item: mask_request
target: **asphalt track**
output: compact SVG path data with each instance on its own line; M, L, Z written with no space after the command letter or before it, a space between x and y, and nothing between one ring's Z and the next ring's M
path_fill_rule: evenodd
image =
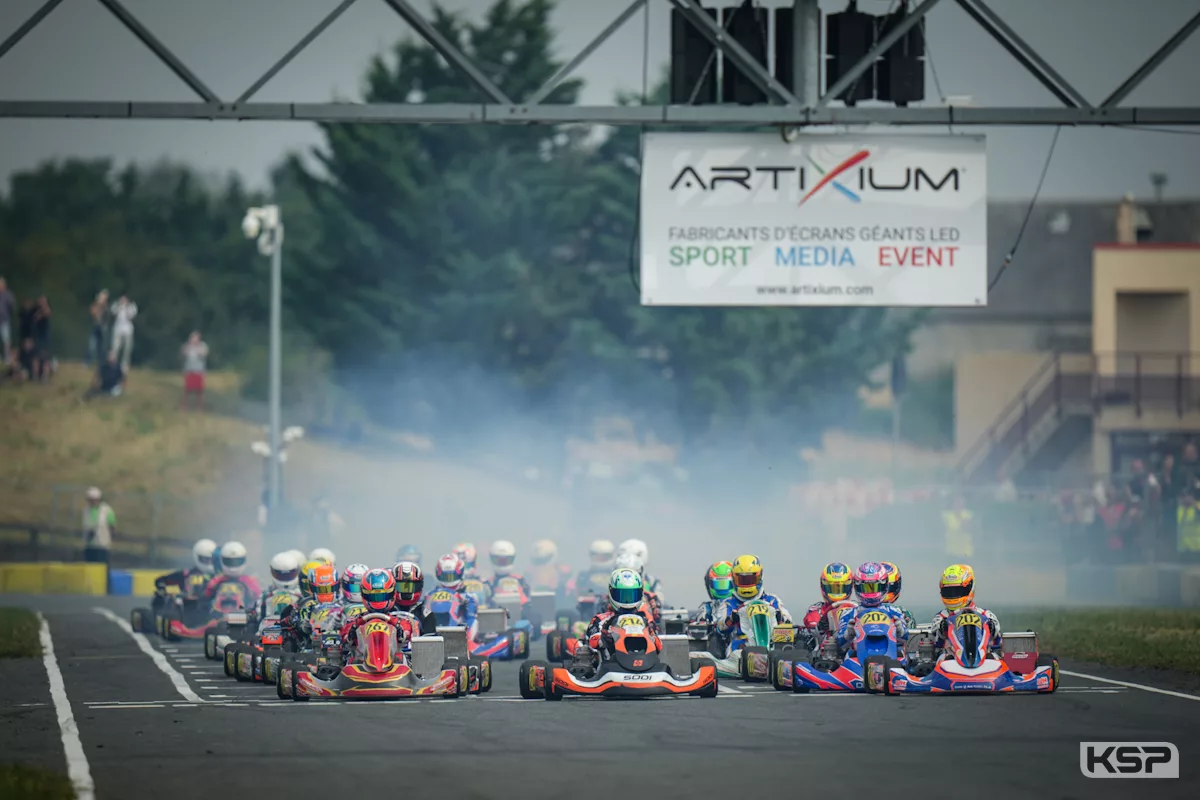
M500 664L492 692L482 697L365 703L277 701L272 689L225 679L219 664L205 660L199 644L148 641L175 675L174 681L124 628L95 609L104 606L126 620L131 603L120 600L7 596L0 604L30 606L44 613L92 779L100 800L337 796L499 798L694 797L752 792L800 796L1055 798L1196 797L1200 770L1200 695L1195 700L1067 676L1059 692L1048 696L891 698L861 695L791 695L729 681L715 699L539 702L518 698L515 665ZM65 772L63 743L42 660L0 661L0 761L20 761ZM1181 752L1181 780L1087 780L1079 771L1079 741L1171 741ZM1080 669L1100 678L1123 675Z

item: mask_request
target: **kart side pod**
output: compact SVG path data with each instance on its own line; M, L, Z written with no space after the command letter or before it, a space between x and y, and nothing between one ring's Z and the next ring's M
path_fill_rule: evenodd
M411 648L409 658L414 672L420 675L436 675L446 662L446 640L441 634L412 637L410 644Z
M692 671L688 636L681 634L664 634L659 637L663 647L660 656L660 661L669 667L672 674L678 677L690 676Z

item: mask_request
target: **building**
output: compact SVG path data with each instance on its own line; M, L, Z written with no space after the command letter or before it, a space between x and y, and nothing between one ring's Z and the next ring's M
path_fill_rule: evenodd
M1001 473L1032 484L1049 473L1110 474L1132 458L1145 456L1158 440L1200 432L1200 218L1200 203L1154 203L1138 206L1129 198L1120 204L1048 203L1035 209L1015 257L983 309L939 312L917 340L912 370L935 370L953 362L955 373L956 450L960 477L971 482L991 482ZM1025 209L999 203L989 214L992 263L999 265L1016 238Z

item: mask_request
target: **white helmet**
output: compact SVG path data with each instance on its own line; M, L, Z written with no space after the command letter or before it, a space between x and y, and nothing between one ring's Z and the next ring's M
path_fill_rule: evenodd
M631 551L624 551L618 553L615 559L615 570L631 570L636 572L644 577L644 561L635 553Z
M293 550L286 551L291 554L302 567L309 560L303 550L293 549Z
M516 557L516 548L512 542L505 540L500 540L493 543L490 548L489 557L496 575L503 576L510 573Z
M308 561L323 561L332 566L336 566L336 562L334 554L329 550L325 548L315 548L308 555Z
M241 576L245 571L247 559L247 550L241 543L234 541L223 545L220 550L220 557L222 572L228 576Z
M646 544L642 540L636 539L628 539L620 544L617 549L617 554L624 552L632 552L642 560L643 564L648 561L648 549Z
M592 566L611 570L615 553L615 545L609 540L600 539L592 542L589 548L589 554Z
M213 570L213 555L217 548L216 543L210 539L202 539L197 541L193 548L193 557L196 567L203 572L212 574Z
M532 559L534 564L543 565L552 563L557 555L557 546L552 540L545 539L534 542L532 550Z
M361 585L363 577L370 569L366 564L356 563L347 567L341 575L342 591L345 598L350 601L356 603L361 602Z
M269 566L274 584L281 587L290 587L298 585L299 572L302 565L295 555L293 551L286 551L273 556Z

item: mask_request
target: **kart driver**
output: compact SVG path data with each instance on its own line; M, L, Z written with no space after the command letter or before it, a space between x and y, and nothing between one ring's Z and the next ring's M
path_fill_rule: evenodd
M721 609L724 604L733 594L732 562L723 561L712 564L705 576L704 581L708 599L700 605L695 614L694 618L712 625L716 624Z
M397 563L402 562L411 562L420 565L422 558L421 550L416 546L411 544L407 544L400 547L397 552L396 559Z
M617 557L623 552L632 553L639 558L643 566L643 581L645 591L652 592L662 601L663 595L661 584L658 578L644 571L648 561L648 547L641 539L628 539L618 546L616 552Z
M464 564L464 580L483 580L477 569L477 549L472 543L466 542L457 544L453 549L452 553L460 558Z
M547 538L533 543L532 560L534 565L529 577L533 591L552 592L556 595L556 608L562 606L568 597L572 597L575 592L573 576L569 566L556 563L558 552L556 544Z
M730 644L731 651L739 649L745 638L741 631L739 613L744 606L755 601L763 601L775 609L777 623L791 624L792 619L788 611L781 604L777 597L763 590L763 570L760 560L755 555L740 555L734 562L731 571L734 589L733 593L725 602L716 629Z
M455 611L451 614L456 614L459 623L466 627L469 640L474 642L477 631L477 615L478 607L474 596L463 589L463 577L466 565L454 554L446 554L439 558L435 566L435 575L438 585L437 589L426 598L426 616L433 616L433 604L448 603Z
M876 562L865 562L856 569L853 576L854 588L858 601L858 606L841 614L837 632L837 643L840 651L848 657L855 656L855 640L858 619L866 613L876 611L885 613L894 620L896 629L897 660L904 661L908 630L902 612L891 606L884 604L883 599L889 583L889 575L882 565Z
M401 650L407 650L412 637L420 634L419 625L411 614L403 613L398 614L395 609L396 581L391 571L384 569L371 569L365 573L361 581L361 589L362 601L366 614L351 618L342 626L341 633L344 654L350 655L357 645L357 632L365 623L365 615L370 614L385 614L392 617L396 624L397 647Z
M360 585L363 577L370 569L366 564L357 563L349 566L344 570L341 579L341 590L342 600L348 604L356 604L361 603Z
M493 597L497 594L519 594L522 606L528 601L530 593L530 586L524 577L513 572L513 567L516 557L516 549L512 542L505 540L498 540L491 545L489 552L489 559L492 565L494 575L491 580L485 582L489 593Z
M194 600L199 598L213 573L213 555L218 546L212 539L201 539L193 546L193 556L194 566L182 569L160 576L155 580L156 596L160 595L165 596L168 587L178 587L186 600Z
M883 603L893 607L902 613L906 625L910 630L918 625L915 618L907 609L898 604L901 588L901 575L899 569L893 562L879 562L888 574L888 583L884 594Z
M644 565L640 558L633 552L627 551L618 554L615 561L616 570L630 570L638 573L645 587L647 579L645 574ZM663 605L661 597L656 593L644 588L643 592L644 600L644 610L657 624L661 624L661 614Z
M580 572L576 579L577 591L582 594L593 594L600 598L606 594L609 580L614 567L615 547L611 541L602 539L592 541L589 547L589 567Z
M607 591L609 608L595 615L588 626L585 641L588 648L602 660L611 656L613 643L609 633L610 626L619 616L636 615L643 618L649 631L656 633L655 623L646 612L644 584L640 573L629 569L616 569L611 574Z
M421 568L414 562L400 562L393 567L392 573L395 580L395 613L407 615L413 619L419 621L419 628L422 634L436 634L436 620L431 613L425 613L422 608L424 579Z
M309 561L318 561L332 566L336 566L336 560L333 552L325 548L314 548L308 555Z
M224 611L233 611L253 608L261 594L261 588L256 578L244 574L248 556L246 549L241 543L235 541L224 544L219 550L220 572L210 580L204 591L205 598L212 600L214 606Z
M933 618L935 652L945 655L949 618L953 615L969 610L979 614L986 620L991 636L989 647L993 658L1000 659L1002 650L1002 637L998 618L991 612L976 605L973 569L968 564L954 564L945 569L939 581L940 594L945 608Z
M268 619L278 619L288 607L295 605L300 600L299 579L300 565L291 551L280 553L273 557L270 563L271 582L262 596L257 607L257 617L261 625Z
M851 597L853 590L853 577L849 567L842 562L831 562L823 568L819 581L822 601L811 605L806 612L802 624L812 638L814 650L822 648L830 635L836 635L838 616L855 605Z

